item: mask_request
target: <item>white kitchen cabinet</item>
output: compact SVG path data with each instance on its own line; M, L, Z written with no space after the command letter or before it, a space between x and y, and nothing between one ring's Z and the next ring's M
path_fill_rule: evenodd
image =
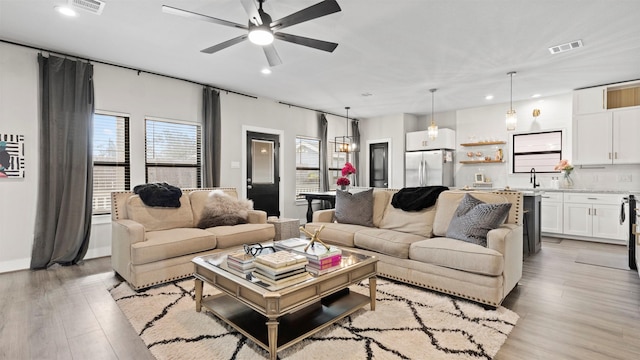
M574 115L604 112L607 110L607 86L600 86L591 88L573 91L573 113Z
M613 139L612 143L613 149L613 164L635 164L640 163L640 141L637 140L640 133L640 108L633 108L631 109L617 110L613 112Z
M637 136L640 132L640 107L627 109L622 109L598 113L574 116L573 121L574 164L581 165L626 164L640 164L640 144L637 140Z
M563 192L543 192L541 195L541 233L559 234L563 233Z
M438 136L434 140L429 139L427 131L406 132L406 151L415 151L441 149L456 149L455 131L451 129L443 128L438 130Z
M563 200L563 230L564 234L582 237L598 238L614 242L626 241L627 237L627 230L625 224L619 224L619 218L623 195L592 193L565 193Z
M612 164L612 117L611 113L606 112L604 113L599 113L573 116L573 163L576 165L587 165L608 164Z

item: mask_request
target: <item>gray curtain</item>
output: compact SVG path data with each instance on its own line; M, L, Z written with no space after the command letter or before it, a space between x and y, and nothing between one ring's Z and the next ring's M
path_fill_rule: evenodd
M216 187L220 186L221 123L220 102L219 92L209 87L203 87L203 144L204 148L203 153L203 187Z
M362 174L362 169L360 167L359 155L362 150L361 147L360 139L359 124L358 120L353 119L351 122L352 130L352 134L357 140L356 146L359 151L352 153L352 164L356 169L356 175L354 178L354 182L353 186L359 186L360 182L359 179Z
M318 132L320 140L321 147L320 148L320 191L328 191L330 187L329 181L328 166L328 147L329 145L327 141L328 129L328 121L325 114L320 114L319 118L318 127Z
M36 218L31 263L30 268L35 269L45 268L54 264L69 265L77 264L83 259L87 251L90 236L92 212L93 170L92 147L93 127L92 120L95 108L92 77L93 69L91 64L53 56L45 57L38 55L39 69L41 114L39 128L39 173Z

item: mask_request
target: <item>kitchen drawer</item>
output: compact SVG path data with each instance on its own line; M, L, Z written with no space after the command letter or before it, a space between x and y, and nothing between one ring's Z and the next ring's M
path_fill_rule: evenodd
M564 203L574 203L597 204L608 204L617 205L621 204L622 198L626 196L622 194L614 194L592 193L564 193Z
M563 200L563 193L561 192L541 192L541 198L543 202L546 201L551 201L562 202Z

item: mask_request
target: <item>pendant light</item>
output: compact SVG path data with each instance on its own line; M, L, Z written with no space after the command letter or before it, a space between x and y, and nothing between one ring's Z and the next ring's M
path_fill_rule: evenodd
M359 150L357 145L359 140L354 133L354 136L349 136L349 128L350 126L349 115L348 115L350 107L345 107L346 111L346 136L339 136L335 137L335 146L334 151L337 152L345 152L343 153L358 152Z
M513 71L506 74L510 76L510 108L508 112L507 110L506 117L506 123L507 131L512 131L516 129L517 121L517 116L515 110L513 110L512 104L513 76L517 72Z
M435 124L434 119L434 93L438 90L434 88L435 89L430 89L432 99L431 116L431 123L429 127L428 128L428 135L431 140L433 140L437 138L438 134L438 126Z

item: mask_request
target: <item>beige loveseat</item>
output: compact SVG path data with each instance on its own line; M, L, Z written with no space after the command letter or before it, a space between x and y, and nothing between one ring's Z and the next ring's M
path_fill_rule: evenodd
M380 276L404 282L464 298L494 307L498 306L512 289L516 286L522 275L523 247L522 209L523 203L522 193L513 191L482 192L474 191L448 190L439 195L435 206L416 212L406 212L391 205L392 196L398 190L386 189L376 189L373 193L373 227L334 222L335 209L315 211L312 222L305 225L306 229L313 231L323 225L320 237L323 241L379 258L378 271ZM488 231L487 247L446 237L447 229L457 207L466 192L486 203L512 203L507 220L499 228Z
M258 210L250 210L246 224L241 224L230 226L220 226L204 229L194 227L199 223L201 215L211 189L183 189L179 208L163 208L146 206L137 195L130 191L112 192L112 268L136 290L162 283L191 276L194 268L191 261L194 257L217 252L244 244L273 240L275 233L273 225L266 222L267 217L266 212ZM218 188L233 197L237 198L236 188Z

